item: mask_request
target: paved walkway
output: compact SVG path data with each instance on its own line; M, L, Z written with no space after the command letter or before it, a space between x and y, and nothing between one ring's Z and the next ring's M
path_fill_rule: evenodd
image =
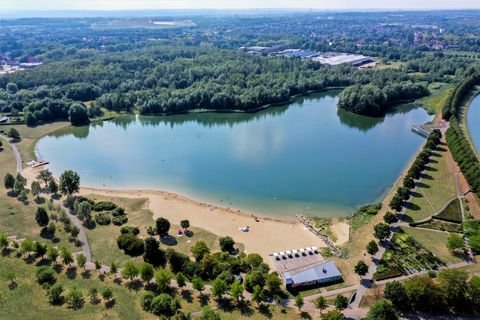
M0 138L6 141L10 146L15 156L17 165L17 172L21 174L23 170L22 158L16 144L11 142L9 138L5 136L0 134Z

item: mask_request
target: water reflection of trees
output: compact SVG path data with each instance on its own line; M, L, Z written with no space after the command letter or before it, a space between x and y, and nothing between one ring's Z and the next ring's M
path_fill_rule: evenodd
M404 105L396 106L388 109L384 117L371 117L360 115L355 114L344 110L339 108L337 110L337 115L341 123L351 128L357 129L363 132L366 132L372 129L378 125L384 122L385 119L392 116L396 114L406 114L415 109L419 107L413 104L412 104L406 104Z

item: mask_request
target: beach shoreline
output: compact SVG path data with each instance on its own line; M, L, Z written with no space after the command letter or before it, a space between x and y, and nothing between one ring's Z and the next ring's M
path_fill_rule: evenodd
M315 246L321 248L327 247L324 242L293 217L286 219L254 214L244 211L193 200L183 195L166 191L152 190L120 190L99 188L81 187L79 195L95 199L95 197L112 198L147 199L147 209L153 213L153 220L162 217L166 218L174 225L179 225L181 220L188 219L191 225L208 231L218 236L231 236L235 241L243 244L247 253L258 253L270 264L269 256L276 252ZM335 221L335 226L331 229L337 231L337 246L348 242L348 231L349 225L343 222ZM24 175L29 182L33 181L41 168L33 168L27 167L24 171ZM240 229L249 226L249 231L245 232Z

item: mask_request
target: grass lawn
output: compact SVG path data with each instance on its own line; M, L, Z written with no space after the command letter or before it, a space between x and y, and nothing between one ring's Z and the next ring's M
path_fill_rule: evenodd
M90 230L86 229L87 236L91 247L93 259L108 264L114 262L122 264L132 259L130 256L126 255L117 246L116 240L120 233L120 227L112 224L107 226L97 225L95 229ZM95 195L87 195L87 197L96 201L111 201L126 209L127 215L129 220L126 225L131 226L137 226L140 230L140 237L144 238L148 237L147 227L155 225L151 212L147 207L147 199L132 199L117 197L110 197ZM204 241L212 251L219 251L218 237L212 233L205 230L193 227L190 228L194 236L188 237L184 236L180 237L176 237L177 231L180 227L173 224L170 229L170 234L173 236L171 241L163 241L161 246L163 249L172 248L180 252L190 255L192 246L198 241ZM243 247L240 243L240 250L243 251ZM140 262L141 257L138 258Z
M430 114L441 115L442 108L446 100L450 94L452 92L453 88L451 84L439 83L431 83L428 88L432 94L428 96L420 99L417 102L425 106Z
M442 145L441 150L436 151L430 162L424 172L424 176L419 184L417 182L417 188L410 205L406 212L406 214L414 220L420 220L429 217L442 208L445 204L456 196L453 172L448 162L447 155L447 149Z
M2 182L0 186L0 232L3 232L10 236L16 235L19 239L28 237L33 240L41 240L47 242L51 241L41 238L40 233L41 229L35 221L35 211L38 206L30 194L28 201L24 203L20 201L15 197L7 195L7 191L3 185L3 178L6 173L16 174L16 164L14 155L10 148L6 146L3 151L0 151L0 177ZM57 230L56 235L59 239L61 243L66 244L71 247L75 251L75 247L67 242L68 235L63 230L60 223L57 223Z
M448 249L446 245L447 243L448 233L439 232L413 228L411 227L401 227L405 232L410 235L425 248L429 250L439 258L448 264L457 263L462 261L461 259L452 255Z
M110 281L101 282L95 275L88 279L83 279L79 274L72 280L68 279L64 273L58 275L58 282L62 284L67 291L71 288L75 286L83 292L85 297L90 287L95 287L100 291L107 287L111 288L116 302L113 308L107 309L103 303L95 305L90 304L86 296L84 308L75 311L70 309L66 305L60 306L52 306L48 303L45 291L35 280L35 266L27 264L20 259L7 257L0 257L0 319L6 320L13 319L47 319L51 320L60 319L155 319L157 318L143 311L140 306L138 293L129 290L122 286L113 285ZM8 282L6 279L7 271L14 270L16 276L17 288L13 290L8 289Z
M0 127L1 130L8 131L11 127L15 127L19 132L22 140L18 143L18 148L21 154L24 164L29 161L35 158L35 148L36 144L40 138L48 134L63 128L65 128L71 124L68 122L54 122L54 123L33 127L29 127L25 125L5 125Z
M436 218L452 222L461 223L462 221L462 216L461 212L460 199L456 199L451 202L448 205L443 211L436 216Z

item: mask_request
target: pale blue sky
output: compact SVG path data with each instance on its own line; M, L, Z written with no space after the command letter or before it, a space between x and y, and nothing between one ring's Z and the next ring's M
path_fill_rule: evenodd
M365 0L239 0L235 1L229 0L224 1L216 0L0 0L0 11L37 10L124 10L147 9L195 9L204 8L227 9L273 8L301 8L324 9L439 9L447 8L452 9L459 8L480 8L480 0Z

